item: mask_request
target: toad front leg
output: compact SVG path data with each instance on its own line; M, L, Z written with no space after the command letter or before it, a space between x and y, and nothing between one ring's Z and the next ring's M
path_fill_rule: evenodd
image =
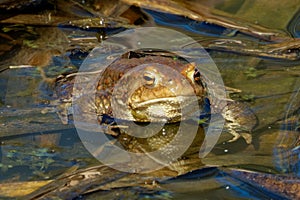
M225 123L225 127L224 127L229 133L233 135L233 138L227 142L233 142L237 140L241 137L243 137L248 145L252 143L252 137L251 132L255 126L256 126L258 121L257 118L253 112L247 105L248 104L240 102L234 101L229 101L231 102L227 102L227 107L223 110L222 115L226 121Z

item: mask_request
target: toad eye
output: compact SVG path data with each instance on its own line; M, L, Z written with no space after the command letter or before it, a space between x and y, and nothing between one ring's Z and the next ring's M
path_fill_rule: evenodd
M200 83L201 81L201 75L198 69L196 68L194 71L193 78L196 83Z
M143 78L145 81L146 86L154 86L156 82L156 78L153 73L146 72L143 74Z
M203 79L200 77L202 76L200 72L196 67L194 70L193 78L195 83L202 86L204 88L205 87L205 83L203 83Z

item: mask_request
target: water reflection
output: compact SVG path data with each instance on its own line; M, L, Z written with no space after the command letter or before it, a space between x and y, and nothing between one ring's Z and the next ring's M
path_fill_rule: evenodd
M9 136L1 138L1 162L0 179L3 181L8 181L11 179L22 181L41 179L48 179L60 174L66 169L74 165L77 165L82 167L95 162L88 152L84 148L78 137L75 129L65 130L60 130L41 133L30 133L17 136Z
M264 181L267 173L274 173L294 175L290 182L297 184L295 180L295 175L299 176L299 96L292 92L299 89L299 84L295 82L299 77L299 61L285 61L292 52L295 56L290 60L299 58L299 47L292 44L297 44L297 40L291 40L291 47L278 52L273 50L284 48L287 44L275 45L269 49L270 54L262 55L257 53L271 46L264 46L273 36L260 38L256 35L248 35L240 34L237 30L188 19L178 15L161 13L154 9L148 9L131 13L137 14L137 18L132 18L131 22L138 20L142 11L149 14L151 18L144 18L140 24L148 23L172 28L187 32L203 42L220 69L226 85L243 90L235 96L237 100L248 101L260 121L258 127L254 132L252 145L246 144L244 140L239 140L233 143L226 143L230 135L223 133L217 145L209 155L200 161L197 152L202 144L203 132L199 130L197 139L183 156L178 165L174 164L172 169L178 173L184 173L190 170L210 165L225 166L231 166L263 172L255 179ZM85 149L77 136L75 130L62 125L54 111L44 113L43 108L48 106L53 94L52 88L44 85L42 78L36 68L2 71L0 80L1 144L0 182L12 182L49 179L63 174L66 168L76 165L83 167L94 164L100 164ZM54 27L45 27L8 24L14 22L1 22L1 71L9 66L25 65L32 54L39 62L30 63L44 66L48 75L55 77L62 73L66 73L78 68L91 49L100 43L94 33L99 32L104 38L128 28L129 24L123 20L124 27L113 27L116 23L112 20L111 27L99 28L88 28L83 24L71 26L62 23L52 22L45 26L54 25ZM196 197L240 199L251 198L285 198L274 192L257 190L259 183L249 185L249 180L234 180L229 173L224 172L217 167L207 171L196 170L191 174L162 182L162 188L157 189L147 189L139 187L123 187L113 190L106 190L94 194L109 199L118 197L116 193L126 196L137 198L149 197L162 199L175 198L192 199ZM119 137L118 145L133 152L153 151L169 141L164 135L173 136L175 125L171 125L157 135L147 139L137 139L127 135L126 132L118 133ZM295 38L299 38L299 24L300 19L298 14L289 22L288 30ZM45 21L38 21L38 15L24 16L23 22L30 24L40 24L45 25ZM290 101L291 93L294 101L293 108L286 118L286 106ZM279 60L272 60L283 52L287 53ZM67 6L69 15L73 16L74 12ZM234 13L238 13L242 6L234 8ZM57 55L56 51L49 51L49 49L59 50L61 55ZM232 10L228 4L223 10ZM276 19L272 14L264 19L271 18ZM247 53L244 49L254 52L254 54ZM276 181L276 176L272 176L271 180ZM282 39L292 39L285 35ZM169 176L176 176L176 173L170 173ZM111 136L110 141L117 140ZM229 52L237 52L237 56ZM129 182L134 182L132 176ZM61 21L68 21L67 17ZM231 40L218 40L226 38ZM247 5L242 8L247 10ZM245 54L253 56L242 56Z

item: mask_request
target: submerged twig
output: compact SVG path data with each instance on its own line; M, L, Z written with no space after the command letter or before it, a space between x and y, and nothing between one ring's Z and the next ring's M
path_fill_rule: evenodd
M294 60L300 60L300 39L295 39L291 38L284 42L273 44L253 44L253 42L244 40L224 39L210 39L199 41L204 48L213 50L229 52L253 56L257 56L271 58L279 59ZM194 43L189 43L181 48L190 48Z
M148 9L157 10L177 15L181 15L197 21L205 22L217 25L231 29L237 30L241 32L263 40L270 41L283 41L290 37L286 33L273 30L239 19L234 18L228 15L227 16L219 11L218 15L212 13L217 11L213 9L200 4L196 4L193 2L186 1L178 2L163 0L121 0L125 3L131 4Z

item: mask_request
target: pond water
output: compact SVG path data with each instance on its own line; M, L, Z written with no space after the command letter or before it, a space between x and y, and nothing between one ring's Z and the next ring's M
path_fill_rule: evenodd
M237 3L233 1L187 1L177 1L167 4L163 1L134 1L134 6L125 1L105 1L101 3L97 1L62 1L55 6L52 1L24 1L6 1L0 4L0 56L0 193L1 199L9 199L24 195L46 184L49 179L59 188L67 177L61 178L73 168L84 169L101 164L85 147L73 123L63 124L57 112L58 103L52 79L60 75L76 72L93 49L118 33L139 27L162 27L174 30L187 35L202 45L217 66L226 87L234 91L229 94L228 98L245 103L253 112L258 120L251 133L251 142L244 137L232 142L226 142L233 137L224 130L210 153L201 159L198 154L204 138L194 140L194 147L170 170L166 169L149 175L125 174L120 182L119 173L109 172L110 177L109 184L99 184L100 190L86 195L78 187L91 187L82 185L68 186L65 194L51 186L54 192L48 197L54 199L56 195L63 199L194 199L292 199L300 198L300 179L300 131L299 125L300 115L300 40L300 2L296 4L285 1L290 6L278 2L271 5L266 1L255 1L251 4L244 1ZM155 141L162 141L165 134L173 134L175 125L167 125ZM272 18L277 14L274 10L276 5L282 15L277 25ZM243 170L253 173L257 181L249 175L233 175ZM286 189L279 190L275 185L286 184ZM293 184L297 191L292 191L287 183ZM195 137L203 137L204 133L200 130ZM259 13L264 5L266 15ZM39 186L34 186L32 181L40 182ZM26 182L32 189L26 191ZM203 8L199 15L194 11ZM185 49L194 45L187 43ZM13 186L19 184L20 191ZM126 146L135 143L124 142ZM268 179L271 184L262 183Z

